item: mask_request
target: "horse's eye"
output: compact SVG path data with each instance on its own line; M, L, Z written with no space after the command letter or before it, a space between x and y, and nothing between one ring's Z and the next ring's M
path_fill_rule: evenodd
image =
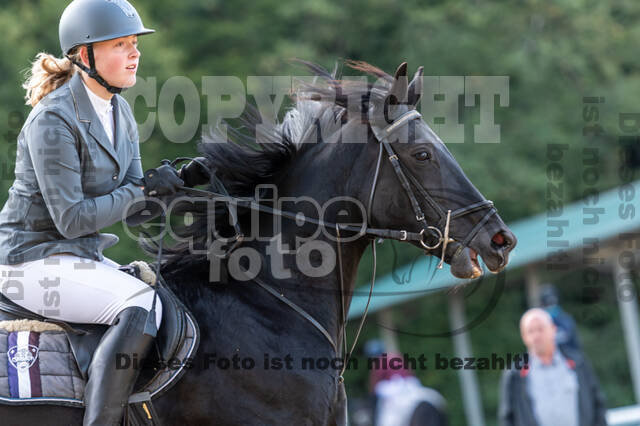
M422 151L415 154L414 155L415 158L420 161L425 161L430 159L431 157L429 153L425 151Z

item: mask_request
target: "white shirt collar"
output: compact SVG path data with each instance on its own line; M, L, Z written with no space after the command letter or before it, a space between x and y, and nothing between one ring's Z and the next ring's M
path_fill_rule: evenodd
M112 112L113 108L110 100L106 100L95 94L86 84L82 78L82 80L92 105L94 109L98 115L103 117Z

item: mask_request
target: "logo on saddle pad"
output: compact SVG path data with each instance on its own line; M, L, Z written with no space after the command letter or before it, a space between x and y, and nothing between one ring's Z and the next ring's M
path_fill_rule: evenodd
M124 0L108 0L106 1L114 4L119 7L124 12L126 16L131 18L135 16L135 10L132 6L131 4Z
M38 347L31 345L25 346L27 347L21 346L22 347L14 346L9 349L7 353L8 359L12 366L19 370L24 370L28 369L33 365L36 360L38 356Z

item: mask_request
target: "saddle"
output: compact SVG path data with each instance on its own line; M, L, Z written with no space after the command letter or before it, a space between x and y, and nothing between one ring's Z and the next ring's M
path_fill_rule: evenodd
M0 341L5 333L7 342L11 342L11 335L17 334L13 341L20 341L20 330L22 330L23 346L6 344L8 370L15 370L14 376L31 376L30 385L33 389L33 380L41 380L33 374L43 374L42 387L32 397L30 392L16 392L4 397L0 388L0 404L21 405L31 405L46 404L83 407L83 393L92 356L109 325L71 323L45 318L21 307L0 294ZM141 369L140 375L134 387L134 393L130 396L128 408L125 412L125 425L158 425L159 422L151 401L165 393L178 382L189 366L199 344L199 328L196 320L183 304L167 286L161 286L156 290L163 307L162 321L155 340L156 350L152 349L145 360L126 360L122 362L137 362ZM64 357L74 360L72 368L65 372L69 378L68 385L61 385L60 371L51 372L52 366L70 364ZM40 347L32 344L33 335L38 335ZM45 373L55 377L55 385L45 377ZM11 388L11 371L7 371L7 377ZM0 377L6 371L0 364ZM32 365L37 367L37 373L32 373ZM59 395L43 395L55 392ZM39 363L33 362L38 358L40 352ZM69 388L61 391L60 386Z

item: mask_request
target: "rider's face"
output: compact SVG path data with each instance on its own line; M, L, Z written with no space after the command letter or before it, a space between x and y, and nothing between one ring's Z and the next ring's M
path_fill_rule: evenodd
M132 35L101 42L97 42L93 44L96 68L101 77L105 79L110 85L117 87L132 87L136 82L136 75L140 56L140 52L137 48L137 35Z

